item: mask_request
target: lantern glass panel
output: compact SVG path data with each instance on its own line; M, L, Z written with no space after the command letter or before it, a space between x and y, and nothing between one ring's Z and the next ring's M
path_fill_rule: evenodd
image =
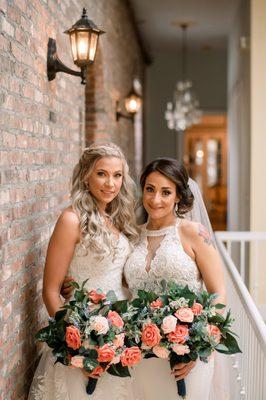
M75 63L77 60L77 52L76 37L75 32L72 32L70 35L70 40L72 52L73 59Z
M78 61L87 61L88 59L89 41L89 32L85 31L78 31L77 34L77 49Z
M97 33L91 32L90 37L90 42L89 57L89 61L92 62L94 61L96 50L97 49L98 35Z
M135 113L138 111L141 105L141 100L138 96L134 95L129 96L131 97L126 98L125 103L125 107L128 113L134 114Z

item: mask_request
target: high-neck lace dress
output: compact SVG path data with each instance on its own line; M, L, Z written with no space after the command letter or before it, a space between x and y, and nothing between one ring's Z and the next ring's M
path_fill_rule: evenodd
M47 348L43 353L32 383L28 400L131 400L135 400L136 396L132 391L132 380L129 378L121 378L112 376L106 372L99 380L97 386L93 394L89 396L86 392L86 386L88 379L82 373L80 369L68 367L59 363L54 364L55 359L52 357L51 349ZM122 275L125 262L131 250L127 238L121 233L118 240L112 255L105 257L101 260L97 259L92 251L88 250L87 255L80 245L77 245L75 251L68 273L71 276L80 284L89 277L86 287L89 290L100 288L104 291L114 290L120 300L125 298L125 293L122 287Z
M159 230L149 230L143 227L139 243L135 248L128 260L125 267L125 276L131 292L135 295L138 289L144 289L154 291L160 293L161 288L160 283L164 278L167 281L173 281L182 285L188 285L193 291L200 291L203 287L203 283L199 271L195 262L184 250L181 243L178 228L181 219L177 219L176 224ZM157 358L143 359L141 363L134 368L132 373L134 381L137 386L138 400L177 400L178 398L175 378L171 373L169 361ZM198 360L196 365L185 379L188 400L208 400L210 391L213 372L213 359L206 364Z

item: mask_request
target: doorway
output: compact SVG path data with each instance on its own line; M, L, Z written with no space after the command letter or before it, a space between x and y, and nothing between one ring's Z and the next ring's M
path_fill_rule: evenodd
M225 115L204 115L200 124L194 126L186 131L184 139L184 163L189 172L190 177L197 182L201 190L214 231L215 230L226 230L227 226L227 119Z

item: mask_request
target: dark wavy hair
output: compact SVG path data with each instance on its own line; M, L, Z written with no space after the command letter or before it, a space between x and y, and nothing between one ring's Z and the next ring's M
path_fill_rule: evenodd
M178 210L176 213L178 217L183 218L183 215L192 209L194 200L194 196L189 187L188 181L189 177L186 169L183 164L174 159L170 158L158 158L149 163L144 169L141 176L140 180L140 184L143 192L147 177L153 172L159 172L174 183L176 187L176 193L180 200L178 206Z

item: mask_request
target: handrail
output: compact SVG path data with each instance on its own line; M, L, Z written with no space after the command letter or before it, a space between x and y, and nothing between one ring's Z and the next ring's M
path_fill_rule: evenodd
M224 261L227 268L227 270L231 277L235 288L242 302L245 304L248 311L248 317L252 323L252 325L258 336L258 339L263 346L264 355L266 352L266 327L262 317L257 308L238 271L227 251L225 246L221 241L226 240L236 239L238 233L238 238L245 239L243 238L249 236L248 241L252 238L257 240L261 240L266 239L266 235L265 232L219 232L215 232L217 246Z

